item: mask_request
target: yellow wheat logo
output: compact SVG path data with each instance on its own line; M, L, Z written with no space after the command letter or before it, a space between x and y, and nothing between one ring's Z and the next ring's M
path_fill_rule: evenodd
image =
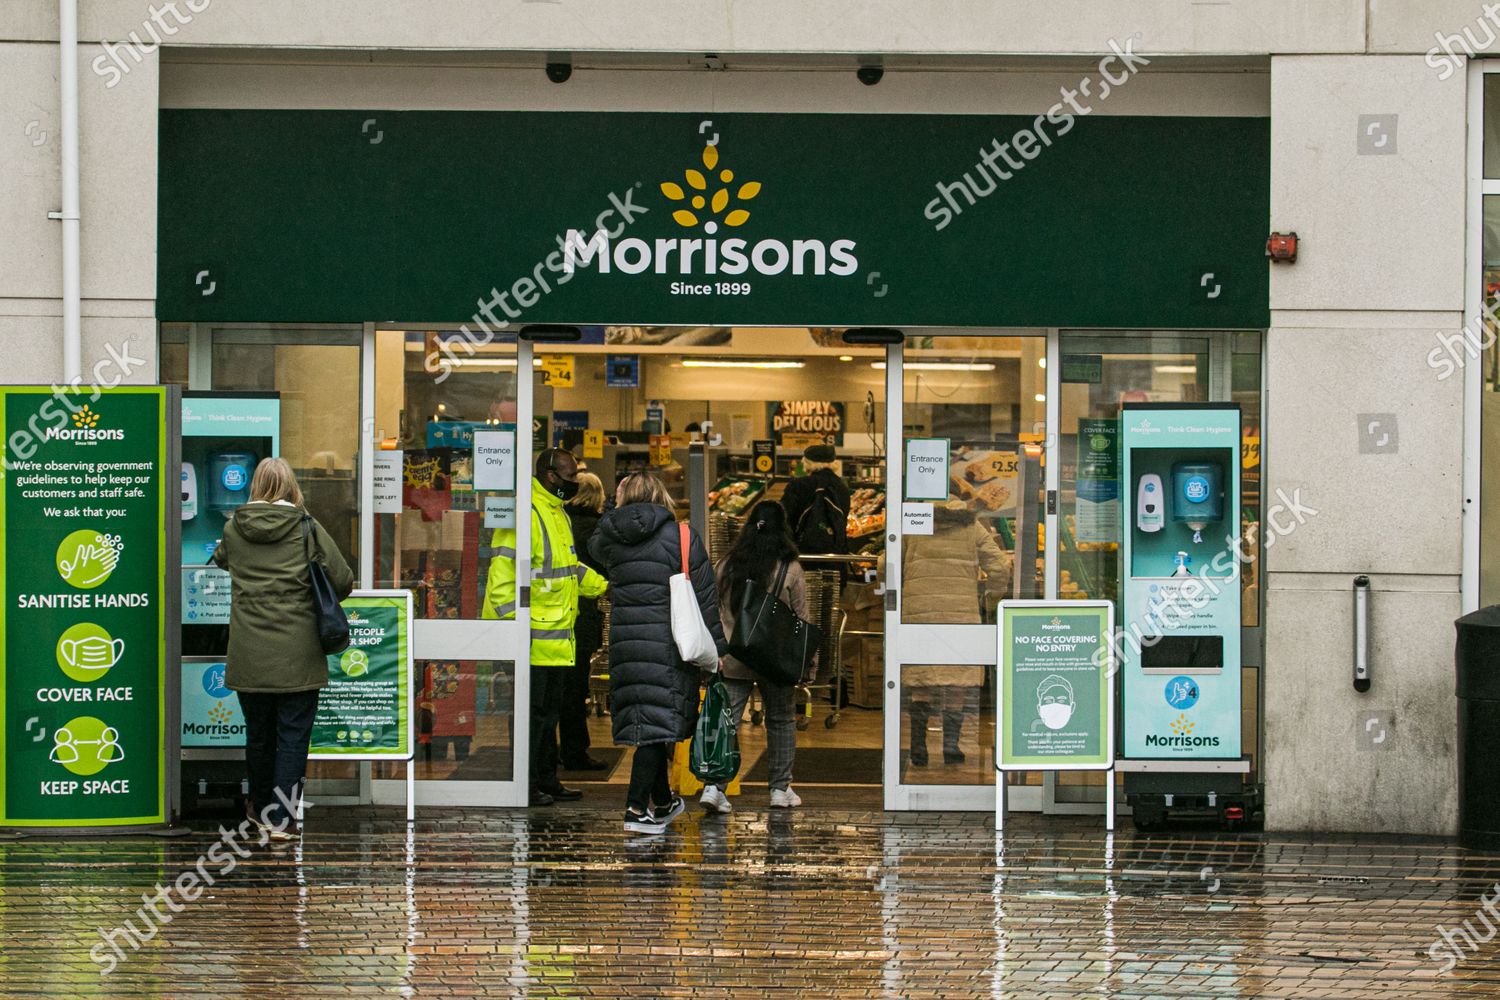
M1194 730L1195 724L1187 719L1185 715L1180 713L1178 717L1172 723L1170 728L1175 735L1186 735L1191 734Z
M207 712L210 721L219 724L227 723L232 716L231 711L220 701L212 708Z
M92 409L86 404L72 414L72 420L76 428L91 429L95 427L99 420L99 414L91 410Z
M741 207L730 208L732 202L748 202L761 192L761 182L745 182L731 195L730 185L735 179L735 173L727 168L719 169L719 152L716 145L705 145L701 157L704 171L688 167L683 174L689 189L670 181L661 182L660 191L673 202L685 202L692 207L673 210L672 217L680 226L691 228L702 222L705 233L712 235L717 231L720 223L731 228L743 225L750 217L749 211ZM712 195L707 195L710 187L717 188Z

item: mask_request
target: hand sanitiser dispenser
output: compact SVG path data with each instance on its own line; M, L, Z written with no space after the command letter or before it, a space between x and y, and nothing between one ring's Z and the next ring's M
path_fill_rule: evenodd
M1221 521L1223 517L1223 492L1222 469L1219 463L1207 461L1182 461L1171 466L1173 520L1187 525L1193 532L1193 543L1202 543L1202 530L1209 524Z
M1161 531L1165 523L1164 508L1165 498L1161 476L1151 473L1141 475L1137 488L1136 513L1137 528L1142 532L1153 533Z
M208 508L227 516L249 499L249 488L255 457L247 452L225 451L212 454L210 461L211 477Z

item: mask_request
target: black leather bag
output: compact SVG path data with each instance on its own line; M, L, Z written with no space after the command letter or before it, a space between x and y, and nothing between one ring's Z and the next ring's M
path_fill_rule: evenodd
M811 667L822 640L821 630L800 618L780 597L790 565L784 562L770 591L763 590L751 580L745 584L728 649L729 653L769 682L782 687L798 684Z
M309 515L302 520L303 537L314 603L320 645L325 654L340 653L349 646L350 636L348 620L327 574L326 568L313 558L311 545L312 529L312 519Z

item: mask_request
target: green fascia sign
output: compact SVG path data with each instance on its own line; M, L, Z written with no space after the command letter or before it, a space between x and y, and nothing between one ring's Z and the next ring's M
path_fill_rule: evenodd
M168 492L163 478L168 471L168 388L131 387L58 393L47 387L0 386L0 436L6 441L6 469L0 504L0 592L3 596L0 696L4 759L0 772L0 827L100 827L159 824L166 820L166 604Z
M354 322L381 319L439 324L514 323L1258 329L1268 326L1269 122L1267 118L1093 115L1049 131L1045 145L1013 139L1039 127L1037 116L747 113L338 111L164 109L159 112L158 317L169 321ZM1030 153L1016 167L992 155L998 144Z
M996 766L998 770L1108 770L1114 761L1114 706L1110 648L1113 631L1113 604L1106 601L1015 601L1001 601L998 628L998 719Z
M411 698L412 651L411 646L412 597L408 590L365 590L355 592L342 603L350 624L350 645L345 651L328 656L328 684L320 693L311 739L311 757L326 759L410 759L413 755L413 724Z

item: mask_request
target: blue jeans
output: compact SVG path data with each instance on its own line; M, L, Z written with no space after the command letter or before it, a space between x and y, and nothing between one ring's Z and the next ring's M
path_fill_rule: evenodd
M276 826L296 824L296 817L289 815L276 791L280 791L288 802L299 802L319 692L314 690L283 693L237 692L246 723L246 763L251 809L258 820L264 814L265 821Z

